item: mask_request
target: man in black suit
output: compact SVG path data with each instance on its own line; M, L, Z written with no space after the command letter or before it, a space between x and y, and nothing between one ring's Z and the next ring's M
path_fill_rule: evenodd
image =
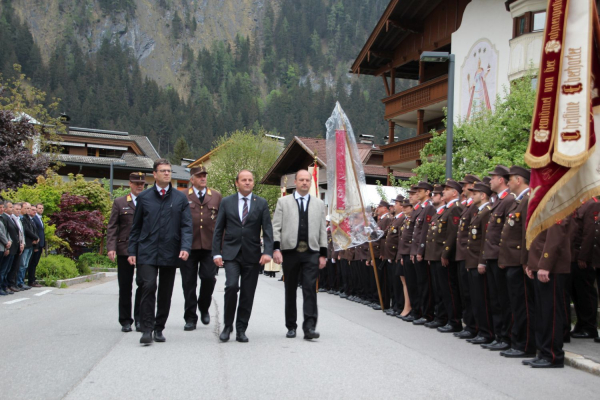
M5 251L5 255L0 266L0 296L3 292L8 294L12 294L15 292L9 289L8 275L13 264L15 257L19 257L23 249L24 245L20 239L21 237L19 228L11 217L13 213L13 203L7 200L4 204L4 213L1 215L2 221L6 227L7 233L11 240L11 247Z
M233 324L237 307L236 334L236 340L240 342L249 342L245 333L251 313L258 277L260 266L271 261L273 250L273 233L268 204L265 199L252 194L254 186L254 176L249 170L243 170L238 173L235 183L239 193L223 198L217 218L212 245L215 264L219 267L225 266L226 273L224 322L225 326L220 336L221 341L228 341L233 328ZM263 237L264 251L261 256L261 246L260 242L261 228ZM237 294L240 290L240 300L237 306Z
M28 290L32 288L25 284L25 277L34 246L37 246L39 239L36 228L33 221L30 216L31 210L31 204L25 201L22 205L22 210L20 219L23 227L25 242L24 250L21 256L19 269L17 272L17 287L22 290Z
M186 261L191 250L193 230L191 214L186 196L171 185L171 163L165 159L157 159L154 163L153 173L155 181L155 185L140 193L138 197L128 245L129 263L137 268L136 282L141 293L140 308L141 327L143 332L140 343L146 345L156 342L166 342L163 332L169 313L176 271L180 259ZM158 286L158 303L155 299Z
M36 228L36 232L40 240L34 248L33 253L30 259L28 269L28 285L32 287L41 287L43 286L36 282L36 276L35 278L36 269L46 244L45 240L44 225L42 218L44 208L44 204L39 203L34 207L32 207L32 211L30 215L31 216Z

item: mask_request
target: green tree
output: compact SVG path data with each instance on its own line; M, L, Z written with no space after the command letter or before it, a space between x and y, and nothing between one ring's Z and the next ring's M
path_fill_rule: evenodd
M246 129L235 131L220 138L214 144L214 148L218 149L213 157L208 167L209 185L220 191L224 197L236 193L235 178L240 170L247 169L254 173L255 182L254 194L266 198L271 209L274 210L280 191L279 187L260 184L260 182L278 157L282 149L279 143L265 136L268 132L261 127L257 131Z
M173 38L177 40L181 38L181 35L183 31L183 23L177 11L176 11L172 21L172 34Z
M175 165L181 165L181 159L185 158L189 158L193 155L184 137L180 136L177 140L173 148L173 152L170 158L171 163Z
M527 147L534 108L535 91L532 85L532 75L531 74L512 82L510 89L504 87L504 93L496 99L494 112L486 111L474 115L467 121L459 120L454 128L453 147L453 179L461 179L468 173L484 176L494 168L496 164L526 166L523 159ZM429 182L443 182L445 178L445 165L446 133L433 132L433 138L421 151L422 164L413 171L417 176L404 183L409 185L427 177Z

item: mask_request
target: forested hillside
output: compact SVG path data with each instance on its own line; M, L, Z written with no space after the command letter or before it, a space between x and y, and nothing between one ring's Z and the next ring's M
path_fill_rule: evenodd
M137 0L58 1L64 8L60 23L61 33L47 33L56 39L51 43L34 35L33 26L52 26L45 20L28 21L28 14L44 18L30 9L24 10L22 1L2 0L0 23L0 72L5 76L11 76L13 63L19 63L34 85L61 99L61 109L72 117L72 125L104 129L125 130L133 134L148 135L162 156L169 154L178 138L184 138L195 157L210 149L215 138L226 132L259 125L289 139L292 135L315 136L324 135L324 124L338 99L352 120L355 132L375 135L380 143L387 131L380 99L384 97L382 81L376 78L351 76L347 71L389 1L383 0L269 0L262 1L226 0L220 3L238 4L239 8L222 9L214 15L199 14L216 9L206 5L211 1ZM140 54L139 43L129 41L127 33L107 31L95 47L97 25L114 27L123 19L127 27L143 25L142 16L149 13L148 4L154 13L160 13L166 34L154 33L156 43L166 40L174 50L160 55L155 48L146 58ZM231 39L226 35L211 35L210 27L220 17L222 26L230 27L232 21L243 20L237 33ZM149 68L147 61L153 53L162 65ZM247 9L250 2L258 7L245 17L237 14ZM250 18L255 27L248 30L246 18ZM150 35L154 32L140 32L136 35ZM33 2L40 8L46 2ZM179 85L163 84L171 80Z

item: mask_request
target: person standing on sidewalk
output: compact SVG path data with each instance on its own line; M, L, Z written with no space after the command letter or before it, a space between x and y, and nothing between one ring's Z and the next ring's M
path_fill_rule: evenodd
M27 272L28 278L28 286L33 287L41 287L43 286L36 282L36 269L46 244L45 239L44 224L42 220L42 216L44 208L43 204L39 203L36 205L31 207L30 216L35 227L35 231L39 239L37 244L33 247L33 252L30 258Z
M166 342L163 332L168 318L177 266L180 260L186 261L191 250L193 236L192 219L186 195L171 185L171 163L165 159L157 159L154 163L153 173L156 185L139 194L129 241L129 263L137 267L137 283L142 292L140 302L141 326L143 333L139 343L147 345L151 344L153 340L157 342ZM158 301L155 299L158 287Z

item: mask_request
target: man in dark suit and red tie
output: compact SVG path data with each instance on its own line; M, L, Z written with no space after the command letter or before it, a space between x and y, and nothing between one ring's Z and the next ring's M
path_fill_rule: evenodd
M253 173L247 170L243 170L238 173L235 183L239 192L222 200L215 227L212 245L214 262L219 267L224 266L226 271L224 323L224 328L219 339L224 342L229 340L237 309L236 332L236 341L241 342L249 342L245 333L251 313L258 277L260 266L271 261L273 252L273 234L271 220L267 201L263 198L259 197L252 193L255 184ZM261 251L261 229L265 251ZM238 304L238 290L240 294L239 305Z

